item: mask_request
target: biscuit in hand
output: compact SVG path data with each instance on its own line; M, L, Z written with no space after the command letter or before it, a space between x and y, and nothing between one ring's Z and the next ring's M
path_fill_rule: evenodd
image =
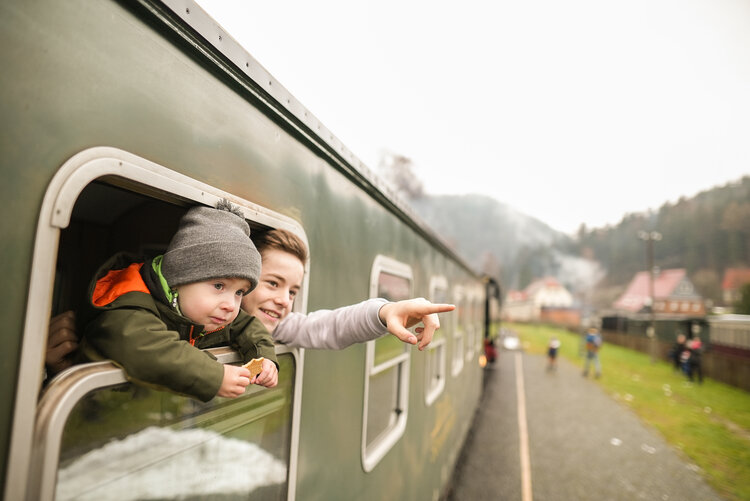
M246 368L250 371L250 379L251 379L261 373L262 369L262 363L264 360L263 356L259 358L255 358L242 366Z

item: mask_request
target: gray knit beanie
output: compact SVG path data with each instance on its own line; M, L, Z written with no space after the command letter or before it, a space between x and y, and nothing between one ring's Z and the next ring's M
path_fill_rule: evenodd
M245 278L251 282L251 290L257 286L261 267L261 257L250 237L250 229L239 207L233 205L227 200L221 200L215 208L200 206L193 207L181 218L178 230L172 238L162 261L161 270L163 275L170 287L219 278Z

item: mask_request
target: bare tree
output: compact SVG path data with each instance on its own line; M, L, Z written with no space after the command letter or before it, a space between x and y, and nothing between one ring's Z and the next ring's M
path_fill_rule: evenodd
M378 169L381 175L399 195L407 199L421 198L424 193L423 183L414 172L415 168L412 160L405 156L389 152L386 152L382 154Z

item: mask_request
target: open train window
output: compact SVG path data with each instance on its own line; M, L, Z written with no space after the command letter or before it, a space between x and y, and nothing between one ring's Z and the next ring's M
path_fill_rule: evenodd
M445 386L446 374L446 336L450 335L451 329L444 330L442 327L435 332L432 342L428 345L425 357L425 374L426 378L425 385L425 401L426 405L431 405L442 392ZM434 303L449 303L448 283L445 277L442 276L432 277L430 284L430 300Z
M277 345L280 367L278 387L269 390L253 387L237 400L216 398L205 404L184 397L127 382L123 371L109 362L76 365L60 374L47 385L39 402L17 398L11 447L17 463L9 492L24 494L18 499L97 499L135 493L139 499L180 498L194 496L240 496L244 499L293 498L296 481L296 448L299 420L302 354ZM306 240L300 226L290 219L131 154L112 148L95 148L76 155L60 168L44 197L37 234L30 297L39 298L40 304L29 304L29 315L79 308L85 300L88 282L97 266L118 250L125 250L146 255L163 252L187 207L199 204L214 206L223 197L240 206L253 229L276 227L288 229ZM48 318L27 322L22 353L22 367L40 367L46 342ZM19 395L37 395L39 373L28 369L19 375ZM238 363L241 357L230 348L217 348L217 358L224 363ZM204 487L183 493L182 472ZM307 274L294 310L305 311ZM226 468L213 468L222 457ZM201 468L185 467L200 462Z
M466 301L465 293L462 287L456 286L454 289L454 303L456 306L456 314L452 317L454 326L452 339L453 343L451 373L454 377L462 371L464 364L465 339L466 335L465 329Z
M410 357L409 345L403 343L394 336L386 336L367 343L366 350L365 383L362 441L362 459L363 467L366 472L370 472L404 433L407 418ZM370 297L381 297L393 302L409 298L412 294L412 272L408 265L383 256L376 257L371 274Z

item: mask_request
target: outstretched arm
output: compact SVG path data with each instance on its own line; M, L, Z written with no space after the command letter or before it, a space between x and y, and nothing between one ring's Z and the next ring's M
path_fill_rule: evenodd
M419 350L423 350L431 341L436 330L441 326L437 314L454 310L456 306L449 304L434 304L423 298L416 298L386 304L382 306L379 312L379 318L387 327L388 331L404 342L418 345ZM423 326L416 329L417 335L412 334L407 329L421 322Z
M363 343L377 338L387 333L385 323L381 322L378 316L380 309L387 301L380 298L374 298L359 303L330 310L317 310L306 315L301 313L292 312L284 318L272 333L274 341L288 346L309 349L323 349L340 350L356 343Z
M275 342L290 346L311 349L343 349L355 343L362 343L373 340L389 332L397 336L400 340L414 344L420 343L421 350L430 342L435 331L440 326L436 313L453 310L455 306L447 304L434 304L424 299L412 299L391 303L381 298L373 298L357 304L342 307L332 310L318 310L306 315L293 312L284 318L272 334ZM406 329L422 321L426 325L417 329L417 337Z

